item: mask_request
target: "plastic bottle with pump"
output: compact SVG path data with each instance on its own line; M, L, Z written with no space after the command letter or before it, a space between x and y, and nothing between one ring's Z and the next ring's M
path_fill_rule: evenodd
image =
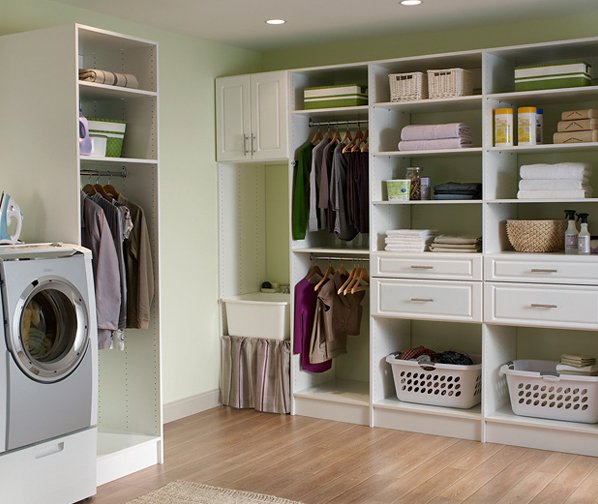
M591 236L588 229L588 213L578 213L577 215L581 222L580 225L580 230L578 238L578 254L590 254L590 244Z
M578 254L578 231L576 225L576 210L565 210L566 219L568 220L568 226L565 232L565 254Z

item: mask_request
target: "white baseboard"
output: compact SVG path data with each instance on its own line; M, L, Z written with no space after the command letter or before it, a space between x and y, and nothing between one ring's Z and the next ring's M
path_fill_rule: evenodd
M200 394L168 403L163 405L163 423L167 423L195 414L221 405L220 398L220 391L217 389Z

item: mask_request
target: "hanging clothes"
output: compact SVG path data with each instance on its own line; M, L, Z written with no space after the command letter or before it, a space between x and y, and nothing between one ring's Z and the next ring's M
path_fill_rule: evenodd
M325 221L325 213L319 206L321 171L323 158L324 148L330 141L329 136L325 136L312 148L312 161L310 177L310 202L309 225L309 231L317 231L324 229Z
M127 296L127 287L123 243L125 236L123 228L122 214L114 204L98 193L94 193L90 198L102 208L106 217L115 247L118 263L121 295L118 328L112 335L114 345L121 349L124 349L124 330L126 326L126 318L127 308L126 304Z
M145 329L149 327L151 305L153 301L155 292L154 278L150 239L144 212L142 208L129 200L120 192L117 202L129 208L133 226L128 238L124 243L124 250L127 280L127 302L126 327Z
M334 149L332 166L330 180L330 190L329 205L334 211L334 217L333 233L340 239L344 241L351 241L359 233L351 221L349 209L347 202L347 175L348 157L351 153L343 154L342 151L346 144L340 143Z
M313 145L311 141L307 141L296 150L295 157L295 167L293 177L292 208L292 236L294 240L301 240L305 239L309 217L309 180L311 168L311 160Z
M300 365L301 369L311 372L323 372L332 368L332 360L327 360L317 363L310 363L310 342L315 316L318 293L314 290L314 286L320 278L312 277L312 279L303 278L295 285L294 310L294 327L293 354L300 354Z
M92 251L92 267L94 279L96 303L96 313L98 332L98 347L101 349L112 348L112 332L119 329L119 323L121 303L121 289L118 259L114 243L105 214L102 208L84 193L81 193L81 209L82 213L81 244Z

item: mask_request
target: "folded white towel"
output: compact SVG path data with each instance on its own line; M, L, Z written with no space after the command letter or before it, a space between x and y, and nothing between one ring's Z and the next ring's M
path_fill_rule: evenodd
M427 247L428 246L424 245L420 247L406 247L387 245L385 248L386 251L403 252L422 252L426 251Z
M584 178L580 180L568 179L523 179L519 181L519 190L556 190L585 189L590 187L588 178Z
M569 371L580 372L598 372L598 364L578 367L558 363L556 366L556 370L559 372L565 372Z
M458 138L451 138L428 140L410 140L400 141L398 145L398 151L440 150L445 149L455 149L472 147L472 141L470 137L462 137Z
M460 245L467 244L478 244L481 240L481 236L469 235L452 235L442 234L435 237L434 242L436 244L456 244Z
M426 241L426 238L418 237L409 237L406 236L402 237L389 237L385 238L385 243L398 243L413 244L417 244L422 243Z
M520 166L520 175L522 179L566 179L581 180L589 177L591 173L591 169L589 165L585 163L569 162L549 164L540 163Z
M571 190L558 190L548 191L550 190L542 191L538 190L530 191L519 190L517 194L517 199L559 199L592 198L592 189L591 189Z
M443 252L466 253L474 253L481 252L481 248L469 249L459 249L453 248L450 246L442 246L444 247L436 246L430 246L430 251L433 252Z
M405 235L416 236L428 236L426 235L436 234L439 230L429 229L398 229L396 230L387 230L386 233L387 236Z
M401 133L401 140L407 141L414 140L428 140L452 138L467 137L471 137L471 129L467 124L461 123L448 123L446 124L416 125L409 125L402 128Z

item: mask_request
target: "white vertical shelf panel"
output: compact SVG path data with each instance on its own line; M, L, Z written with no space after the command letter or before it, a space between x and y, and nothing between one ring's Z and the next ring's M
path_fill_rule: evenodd
M24 213L22 240L31 242L56 241L80 243L79 185L78 178L78 111L76 31L70 26L4 36L0 45L0 60L2 64L2 78L0 82L0 109L2 113L0 124L0 138L7 139L0 150L0 171L2 175L2 189L14 197Z

